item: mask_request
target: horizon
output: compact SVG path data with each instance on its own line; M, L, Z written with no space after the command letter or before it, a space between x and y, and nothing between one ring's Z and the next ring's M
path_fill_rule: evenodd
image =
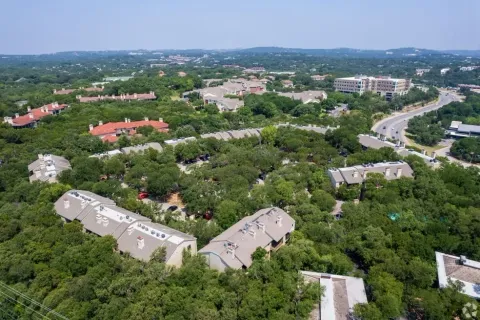
M207 0L201 3L179 0L172 3L160 3L154 0L143 0L142 7L125 0L105 0L100 3L93 0L78 2L50 0L46 3L29 0L7 2L0 13L0 53L7 55L32 55L82 51L109 51L148 50L187 50L191 48L208 48L206 50L233 50L228 48L278 47L287 48L351 48L361 50L386 50L396 48L430 48L426 50L480 50L480 42L473 39L480 39L480 29L475 27L480 15L480 1L462 0L454 2L450 0L428 0L418 3L413 0L406 0L401 3L388 3L378 0L368 0L363 3L341 0L334 3L318 3L313 0L304 0L302 5L283 0L277 1L269 0L259 3L252 0L245 0L240 7L217 0Z

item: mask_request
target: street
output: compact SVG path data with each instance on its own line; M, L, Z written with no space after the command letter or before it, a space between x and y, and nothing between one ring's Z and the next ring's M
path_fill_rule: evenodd
M404 132L403 132L408 125L408 120L416 116L423 115L424 113L436 110L451 102L460 100L459 97L452 93L441 92L439 96L438 102L404 113L397 113L376 123L372 128L372 130L389 138L405 142Z

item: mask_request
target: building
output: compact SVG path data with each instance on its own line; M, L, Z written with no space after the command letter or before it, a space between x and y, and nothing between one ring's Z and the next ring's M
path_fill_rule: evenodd
M362 94L368 91L374 92L381 96L382 96L389 100L398 95L404 95L408 93L412 84L410 79L400 79L392 78L388 76L370 77L362 75L358 75L354 77L338 78L334 80L334 86L335 90L345 93L355 93Z
M39 181L44 182L48 182L52 183L57 182L57 175L63 171L71 168L69 161L62 157L49 154L44 154L46 155L39 154L37 160L28 165L29 174L29 178L30 182Z
M166 248L165 262L169 265L180 266L182 262L182 256L183 250L187 250L196 255L196 238L171 228L150 221L150 219L116 206L114 201L88 191L78 190L70 190L57 200L54 205L57 214L61 216L63 221L68 222L76 220L82 224L85 232L89 232L101 236L109 235L116 239L118 250L140 260L149 261L155 250L162 247Z
M312 75L311 78L312 80L317 81L321 81L326 80L324 79L328 76L326 75Z
M206 261L210 268L223 271L227 268L238 269L244 269L250 267L252 263L252 255L258 247L263 248L268 252L276 251L288 241L291 233L295 228L295 221L286 212L279 208L274 207L260 210L251 216L247 216L238 222L218 236L211 240L209 244L197 252L206 257Z
M59 95L65 95L73 93L73 92L83 90L89 92L102 92L104 89L103 85L102 87L91 87L87 88L81 87L77 89L67 89L63 88L60 90L54 89L53 92L54 94Z
M460 71L464 71L462 72L468 71L472 71L477 69L480 68L480 66L469 66L465 67L460 67Z
M265 68L263 67L250 67L252 68L247 68L243 70L243 73L261 73L265 72Z
M467 259L465 256L457 256L449 255L439 252L435 252L438 278L440 288L448 287L449 283L449 280L454 281L459 281L464 285L462 293L474 299L480 299L480 262Z
M441 75L445 75L446 73L450 71L450 68L444 68L440 70Z
M349 320L353 319L352 315L355 305L368 303L363 279L354 277L306 271L300 271L306 283L318 283L324 291L320 302L316 304L309 317L310 320Z
M151 92L142 94L136 94L138 93L130 94L122 94L118 96L113 95L111 96L100 96L82 97L81 95L77 95L76 97L78 101L83 103L86 102L109 101L121 101L144 100L154 100L157 98L154 92L152 90Z
M418 76L422 76L426 73L430 72L431 69L427 69L429 68L425 69L416 69L416 75Z
M480 85L463 84L462 84L458 84L459 89L460 88L475 89L480 89Z
M227 98L221 98L217 100L216 101L216 106L218 107L219 111L231 111L231 112L235 111L239 108L244 106L244 104L243 100Z
M281 82L284 88L293 88L294 86L294 84L292 80L282 80Z
M55 115L61 112L70 106L66 104L59 104L56 102L50 104L42 106L43 107L32 109L27 106L27 114L21 116L17 113L14 118L10 117L4 117L4 122L9 124L15 128L31 128L36 127L38 122L44 117L51 115Z
M323 100L327 99L327 95L326 92L322 91L305 91L301 92L297 92L277 93L281 96L287 97L296 100L300 100L303 104L310 103L318 103L322 101Z
M371 164L366 164L342 168L333 168L328 170L327 173L334 188L338 188L343 185L349 185L362 184L367 179L367 175L371 173L380 173L388 180L394 180L403 177L413 177L413 171L409 165L402 161L398 161L394 162L387 162Z
M127 81L134 78L132 77L134 76L120 76L116 77L107 77L102 80L108 83L108 82L123 81Z
M111 150L103 153L97 154L95 154L89 157L102 158L109 158L119 154L126 154L128 155L134 153L142 153L150 149L157 150L158 152L162 152L163 150L162 146L159 143L155 142L149 142L151 143L147 143L128 147L126 147L119 149Z
M140 127L147 126L151 126L159 132L168 132L168 124L164 122L162 118L158 119L160 121L150 120L146 117L144 120L131 122L129 118L125 118L125 122L112 122L104 124L101 120L98 126L90 125L89 128L89 133L100 138L104 141L111 142L116 142L119 136L123 134L130 136L136 134L136 129Z
M448 130L446 132L447 135L454 138L460 138L474 136L480 136L480 126L474 125L463 124L461 121L452 121L450 126Z
M180 77L184 77L187 76L187 73L186 73L182 71L181 71L179 72L178 73L179 78Z
M418 152L412 149L407 149L403 141L398 141L395 143L389 141L385 139L383 135L379 138L371 135L363 134L359 134L359 143L366 149L370 148L375 149L379 149L385 147L391 148L395 150L395 152L404 157L411 155L418 156L424 160L426 164L433 168L438 168L441 164L436 158L436 153L432 152L431 156L428 156L425 150L422 150L422 152Z

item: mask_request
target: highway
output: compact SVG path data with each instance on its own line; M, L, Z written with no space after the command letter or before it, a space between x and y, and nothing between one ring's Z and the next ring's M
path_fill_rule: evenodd
M456 101L460 101L459 97L452 93L440 92L439 98L437 102L408 112L400 112L393 115L378 122L372 127L372 131L374 131L387 137L395 140L399 140L405 142L404 132L403 132L408 125L408 120L416 116L423 115L424 113L436 110L451 102Z

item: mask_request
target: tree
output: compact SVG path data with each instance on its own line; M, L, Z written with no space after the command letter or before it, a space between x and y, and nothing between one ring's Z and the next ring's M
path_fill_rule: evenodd
M265 259L266 255L267 255L267 251L263 248L261 247L257 247L255 251L251 254L252 261L260 261L264 259Z
M311 202L319 207L321 211L331 212L336 203L335 199L328 193L322 190L315 190L312 194L311 198Z
M215 211L215 220L220 227L224 229L228 228L238 221L239 216L240 212L240 205L238 202L230 200L225 200L220 202L217 207Z
M274 140L275 142L275 137L278 131L276 127L272 126L266 126L261 132L262 141L267 144L273 144Z

